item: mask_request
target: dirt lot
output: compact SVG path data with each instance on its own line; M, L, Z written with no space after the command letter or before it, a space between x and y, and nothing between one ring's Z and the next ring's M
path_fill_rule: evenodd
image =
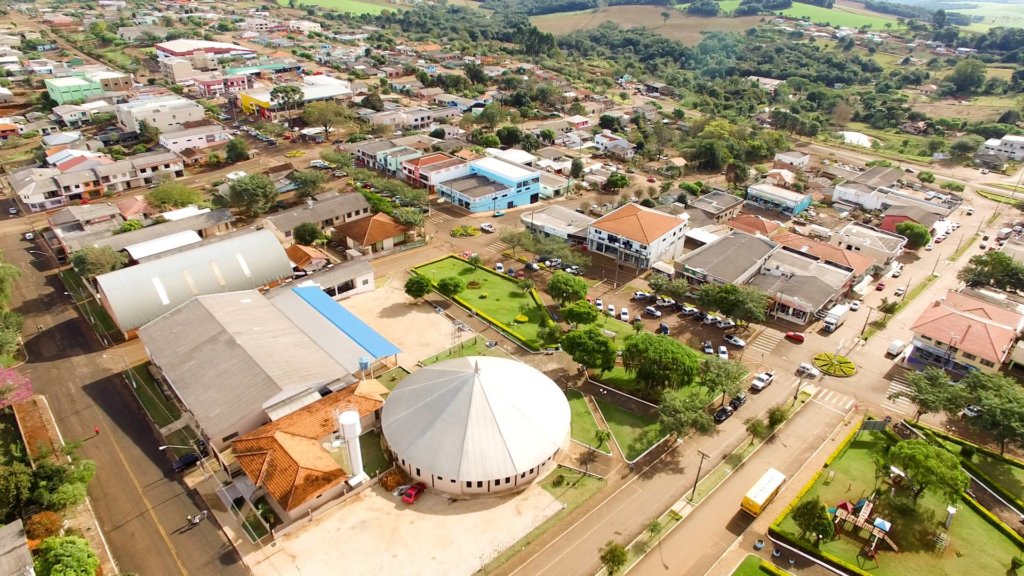
M344 306L366 322L400 349L399 364L411 370L415 369L417 362L475 335L472 331L457 332L458 340L452 341L452 324L448 318L439 314L427 305L411 303L409 298L402 289L402 284L393 281L386 286L368 293L355 295L342 301Z
M689 16L674 10L668 21L664 23L661 13L666 9L661 6L631 6L609 7L597 13L591 11L563 13L534 17L530 19L540 30L558 35L567 34L577 30L594 28L607 21L614 21L624 28L646 27L664 36L690 44L697 44L702 39L702 32L713 31L729 31L740 32L749 28L758 26L760 17L752 16L734 18L728 17L720 17L706 18Z
M972 121L995 121L1008 107L997 102L960 102L954 99L931 101L922 99L911 103L911 108L916 111L924 113L931 117L961 118Z
M255 576L277 576L326 574L342 572L353 574L424 574L469 575L560 509L563 505L540 486L534 485L521 494L499 498L451 501L429 491L413 506L408 506L378 486L364 492L316 519L309 525L279 539L274 547L252 553L245 560Z

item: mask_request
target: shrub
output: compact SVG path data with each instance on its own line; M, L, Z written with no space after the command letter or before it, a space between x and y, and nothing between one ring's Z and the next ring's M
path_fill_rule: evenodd
M552 483L553 487L557 488L563 486L565 482L565 476L562 474L557 474L553 479Z
M1024 560L1018 557L1012 557L1010 563L1011 569L1015 571L1021 568L1024 564Z
M470 289L476 289L480 288L481 284L478 280L472 280L467 283L467 288Z
M63 518L60 514L50 511L43 511L30 517L25 526L26 533L29 538L35 540L42 540L59 534L63 524Z
M967 460L971 460L976 453L975 447L968 445L962 445L960 451L960 455Z

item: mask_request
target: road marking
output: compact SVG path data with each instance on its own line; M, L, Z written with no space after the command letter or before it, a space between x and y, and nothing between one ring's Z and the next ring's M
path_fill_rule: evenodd
M905 415L908 415L914 412L913 403L908 397L902 397L891 400L887 397L897 393L908 395L912 394L913 390L908 381L904 372L899 372L893 376L886 394L885 400L882 404L883 408L895 411Z
M855 404L855 400L849 396L830 389L818 389L812 398L813 401L827 409L843 415L847 414L852 406Z
M178 556L174 547L167 533L155 515L154 508L144 493L141 486L118 445L113 436L107 436L113 446L115 451L122 462L128 475L143 501L146 507L146 512L152 519L177 564L181 574L187 576L189 573Z
M451 216L441 212L436 212L426 219L426 221L435 224L444 222L450 220Z
M761 334L756 337L752 343L748 344L749 348L767 355L771 353L779 342L783 339L784 334L770 329L765 329Z
M488 245L486 248L495 252L499 253L499 254L503 252L507 249L511 248L511 245L505 242L500 241L496 241Z

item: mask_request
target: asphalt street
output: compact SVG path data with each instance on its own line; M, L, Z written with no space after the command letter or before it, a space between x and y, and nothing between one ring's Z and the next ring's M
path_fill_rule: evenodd
M135 341L105 350L78 313L57 275L53 264L33 243L22 240L22 234L32 228L26 218L8 218L0 222L0 246L7 261L22 270L22 277L14 286L11 308L25 316L25 347L29 360L20 370L32 380L35 391L46 396L65 439L83 440L79 455L97 462L97 473L88 490L93 507L120 570L148 576L195 575L241 575L249 573L217 526L209 521L186 531L186 516L201 510L200 505L171 472L169 459L157 448L162 443L120 373L126 365L138 363L145 357L141 344ZM93 431L95 425L101 429L97 436Z

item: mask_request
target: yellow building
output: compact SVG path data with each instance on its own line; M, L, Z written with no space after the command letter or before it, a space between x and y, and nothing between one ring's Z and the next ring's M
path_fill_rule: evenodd
M269 113L272 106L268 91L262 90L254 91L243 91L239 93L239 104L243 111L248 114L258 114L265 117L269 117Z

